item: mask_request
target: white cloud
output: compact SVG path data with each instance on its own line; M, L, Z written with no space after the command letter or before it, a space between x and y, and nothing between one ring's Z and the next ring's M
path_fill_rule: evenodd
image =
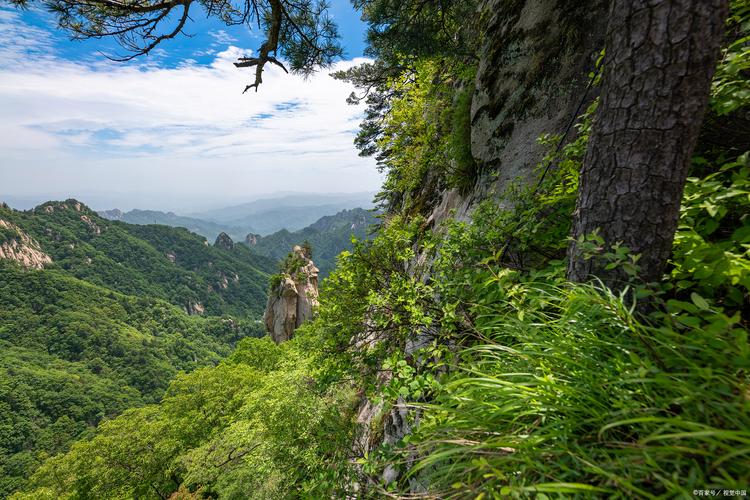
M172 69L145 64L125 65L103 60L90 64L56 58L49 32L22 24L16 13L0 9L0 155L0 193L29 193L56 190L112 190L236 197L280 190L318 191L323 192L376 190L381 180L371 160L359 158L351 142L362 110L344 103L352 88L322 72L308 79L286 74L274 66L266 69L259 92L240 93L253 77L252 71L236 69L231 62L252 51L233 46L217 53L210 66L200 66L189 60ZM223 31L212 33L218 44L232 39ZM358 63L354 61L339 62L334 69L342 69Z
M209 31L208 34L216 40L215 44L222 45L226 46L238 41L238 39L230 35L224 30L217 30L215 31Z

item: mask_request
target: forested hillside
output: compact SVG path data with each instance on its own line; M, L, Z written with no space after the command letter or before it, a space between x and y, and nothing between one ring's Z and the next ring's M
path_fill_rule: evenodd
M292 232L284 230L265 236L258 236L246 242L253 252L267 256L277 261L282 260L294 245L300 245L307 242L311 245L316 266L320 269L320 279L325 278L335 268L336 258L342 251L350 249L352 237L361 240L367 239L375 230L375 226L378 222L377 215L372 212L359 208L345 210L333 215L323 217L306 228Z
M95 498L683 498L698 496L746 496L750 477L750 146L743 132L750 122L750 3L746 0L502 0L447 2L436 0L366 0L354 2L366 23L369 61L334 75L358 88L349 101L368 105L355 144L363 155L374 156L386 179L377 198L384 214L376 235L343 251L320 296L315 318L294 331L291 340L246 339L221 363L176 376L161 399L108 420L69 448L46 460L12 498L18 499ZM340 54L335 25L316 2L269 0L242 4L210 3L213 16L261 25L265 39L255 57L239 59L235 66L253 69L254 79L246 88L262 96L264 64L307 74ZM137 16L167 16L175 4L130 5L94 0L60 13L62 26L97 37ZM173 247L147 227L126 232L166 252ZM59 271L21 271L50 280ZM27 306L45 309L54 299L40 298ZM46 252L44 229L32 231ZM66 254L49 251L55 267ZM287 268L302 269L292 253ZM72 265L71 273L84 277L83 267Z
M265 299L266 268L270 263L242 248L233 253L207 246L202 239L185 231L158 226L133 226L105 221L72 199L64 203L48 203L24 213L0 207L0 432L0 496L6 496L21 485L46 457L66 451L74 440L93 433L100 420L113 417L127 409L159 401L175 374L218 363L244 337L262 335L259 318ZM246 287L221 281L223 276L248 281ZM204 303L206 318L187 315ZM212 293L202 288L214 285Z
M267 275L275 270L275 262L239 247L229 251L211 246L205 239L183 229L152 225L142 226L106 220L74 199L63 202L48 202L26 213L0 207L0 219L15 225L39 243L44 252L51 257L54 267L64 270L73 276L126 294L161 298L194 313L203 309L206 314L217 315L226 314L245 315L249 312L260 315L264 307Z

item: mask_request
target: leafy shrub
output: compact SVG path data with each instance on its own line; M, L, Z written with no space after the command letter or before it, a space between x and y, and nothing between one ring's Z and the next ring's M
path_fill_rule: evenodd
M750 291L750 162L750 153L746 153L734 161L727 162L716 168L707 167L705 158L696 158L697 167L713 172L702 178L690 177L686 184L679 226L676 234L671 276L677 298L684 298L692 293L711 298L711 306L721 304L733 311L737 311L746 305Z
M18 233L15 229L2 226L0 226L0 244L17 239L18 237Z
M393 78L389 85L391 96L388 109L380 125L373 131L363 128L359 135L371 133L376 135L374 150L378 152L379 168L388 172L378 199L392 210L407 213L424 213L434 193L445 187L458 187L465 191L474 185L478 174L478 167L471 154L470 141L470 111L474 70L472 66L444 60L426 58L415 63L413 69ZM365 142L372 144L371 138Z
M729 21L730 37L735 38L723 52L723 57L713 81L711 105L714 111L720 115L726 115L750 105L750 79L747 75L750 71L750 2L746 0L731 0L731 15Z

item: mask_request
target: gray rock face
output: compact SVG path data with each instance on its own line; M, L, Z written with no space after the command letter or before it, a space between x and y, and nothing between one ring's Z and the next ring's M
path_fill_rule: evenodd
M534 177L536 168L547 150L537 141L544 134L562 134L583 100L584 108L596 97L594 90L584 99L589 80L589 75L603 46L606 27L608 2L604 0L525 0L521 9L517 3L500 0L485 0L480 18L486 19L486 34L481 49L471 109L471 150L474 157L484 168L486 175L478 181L473 191L462 196L453 189L443 192L428 220L437 227L452 214L458 219L467 219L477 202L492 196L502 204L502 195L513 181L530 182Z
M252 246L257 245L258 240L261 236L258 234L250 233L245 237L245 242L248 246Z
M202 315L205 311L205 307L200 303L189 298L185 306L186 312L190 315Z
M300 246L295 246L293 252L297 260L302 263L299 268L281 274L281 279L270 291L264 318L264 322L268 333L277 344L291 339L295 330L305 322L313 318L316 309L318 305L318 277L319 271L310 258L306 257Z
M124 213L119 209L114 209L110 210L106 210L100 211L98 213L99 216L110 220L123 221L124 219Z
M4 229L11 234L15 233L15 237L0 241L0 259L12 260L24 267L32 269L42 269L47 265L52 263L51 257L43 252L38 242L25 233L16 225L1 219L0 220L0 228Z
M227 250L231 250L234 246L234 243L230 236L224 232L221 232L217 237L214 244L215 247L223 248Z
M484 40L476 80L476 90L472 104L472 154L481 162L499 167L501 175L513 178L517 175L528 175L529 167L533 167L541 157L541 148L536 141L541 134L557 132L568 121L578 105L588 81L588 75L603 45L606 22L606 2L599 0L585 0L573 2L565 0L526 0L522 9L504 0L486 0L484 7L485 13L490 14L487 27L488 36Z

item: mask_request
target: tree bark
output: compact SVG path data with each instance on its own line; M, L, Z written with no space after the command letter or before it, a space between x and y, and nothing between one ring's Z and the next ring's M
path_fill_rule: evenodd
M699 134L723 37L725 21L728 15L728 0L613 0L610 13L600 101L581 172L577 204L573 222L573 240L569 248L568 278L580 282L596 277L615 290L621 289L632 279L620 269L605 269L607 262L601 258L586 259L576 240L597 230L605 243L605 252L618 242L640 255L638 279L648 282L660 280L669 257L678 220L680 203L691 157Z

